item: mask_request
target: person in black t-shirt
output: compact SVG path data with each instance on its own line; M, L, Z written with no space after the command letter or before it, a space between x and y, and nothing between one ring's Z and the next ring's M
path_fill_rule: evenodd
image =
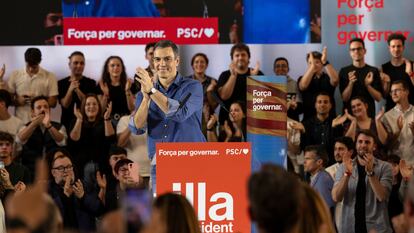
M83 72L85 67L85 58L83 53L79 51L74 51L69 57L69 66L71 73L68 77L58 81L58 88L59 94L58 98L62 109L61 118L61 122L68 131L72 123L76 118L73 113L73 109L75 104L79 108L86 94L90 93L94 93L96 89L96 83L93 79L83 76Z
M380 74L378 69L365 63L366 48L363 40L359 38L355 38L350 41L349 46L350 55L352 59L352 64L348 66L341 68L339 75L340 81L339 86L345 108L348 108L348 112L351 112L350 101L354 96L362 96L368 101L368 114L371 118L375 118L375 101L380 101L382 98L383 89L381 85L381 81Z
M254 69L249 67L250 57L250 50L247 44L239 43L234 45L231 49L230 55L232 60L228 70L222 72L219 77L217 87L219 97L223 100L225 107L221 106L219 117L219 121L220 125L223 125L225 120L228 120L229 112L230 105L234 102L239 101L246 102L247 81L247 77L251 75L264 75L259 69L259 63L257 63Z
M326 46L323 50L322 54L316 51L308 53L306 59L307 59L308 67L304 75L298 79L298 86L302 96L303 102L303 114L304 112L303 120L312 117L315 113L315 109L314 105L316 96L319 92L328 92L331 99L332 106L331 110L330 115L336 117L334 95L335 89L339 82L338 74L334 67L328 62L327 57L327 50Z
M103 109L107 108L107 103L112 102L113 106L111 118L117 123L120 118L125 115L129 115L133 111L135 107L135 95L138 91L137 86L133 84L133 81L127 78L126 69L123 60L118 56L109 56L105 62L103 69L102 77L98 84L97 93Z
M414 76L412 70L413 65L411 61L403 57L403 53L405 48L405 36L401 34L394 33L389 36L387 40L388 46L389 51L391 56L391 60L386 63L382 64L382 83L384 91L384 95L386 99L386 112L393 108L395 104L392 99L390 93L390 84L397 80L405 80L409 86L410 95L409 96L409 100L410 104L414 105Z

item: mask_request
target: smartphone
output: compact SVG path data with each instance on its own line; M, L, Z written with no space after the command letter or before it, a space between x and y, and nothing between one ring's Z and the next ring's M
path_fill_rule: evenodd
M4 162L2 161L0 161L0 169L4 169L5 167Z
M136 73L134 76L134 84L139 92L141 89L141 85L139 81L136 79L141 79Z
M151 218L152 202L152 196L148 189L143 188L128 188L124 193L121 204L124 215L126 220L127 228L127 233L134 233L138 232L143 229L144 226L148 224Z

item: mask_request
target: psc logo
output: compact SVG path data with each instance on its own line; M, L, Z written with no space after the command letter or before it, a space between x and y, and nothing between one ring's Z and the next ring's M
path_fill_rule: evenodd
M177 28L177 38L201 38L204 36L208 38L210 38L214 35L215 31L213 28Z

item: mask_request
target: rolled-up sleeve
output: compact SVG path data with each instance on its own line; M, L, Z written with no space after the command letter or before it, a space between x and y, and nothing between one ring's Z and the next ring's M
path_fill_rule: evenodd
M196 112L201 110L203 105L203 92L202 85L198 82L192 82L185 88L184 88L179 100L168 98L169 110L167 114L166 113L166 118L179 122L183 122L191 116ZM190 96L186 102L179 109L180 103L179 101L183 101L190 93Z

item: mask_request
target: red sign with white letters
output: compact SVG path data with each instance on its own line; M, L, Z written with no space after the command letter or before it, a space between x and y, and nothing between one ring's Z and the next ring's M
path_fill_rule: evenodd
M218 43L218 18L214 17L210 18L167 17L153 18L110 18L96 17L94 18L64 18L64 45L96 45L135 44L144 44L161 40L167 39L179 44L214 44Z
M244 233L250 232L251 228L248 212L247 183L248 178L251 173L251 146L249 142L237 143L210 143L160 143L156 144L157 159L156 157L157 166L156 185L157 195L167 192L175 192L180 193L185 196L193 205L199 220L202 232L207 233L217 233L215 232L227 233L239 232Z

